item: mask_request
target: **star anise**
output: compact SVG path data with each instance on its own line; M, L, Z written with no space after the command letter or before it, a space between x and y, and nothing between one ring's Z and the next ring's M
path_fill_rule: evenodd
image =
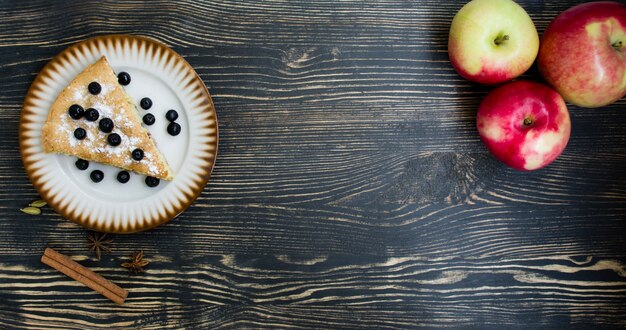
M144 251L136 251L131 257L131 258L130 262L125 262L121 264L122 267L127 269L131 272L136 274L144 272L143 267L144 267L149 264L149 261L143 259L144 255Z
M101 259L101 255L102 251L111 252L111 250L108 246L114 239L106 239L107 235L106 233L101 233L90 231L87 236L88 240L88 246L90 250L95 252L96 257L98 261Z

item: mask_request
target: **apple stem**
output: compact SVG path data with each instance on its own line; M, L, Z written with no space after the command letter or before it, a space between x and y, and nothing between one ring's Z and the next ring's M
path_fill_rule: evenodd
M528 118L524 118L523 123L523 125L527 127L533 124L533 120L532 119L527 117Z
M623 47L623 42L620 40L612 44L612 47L616 49L617 50L621 50Z
M504 35L502 36L498 36L494 41L495 44L498 45L502 44L503 43L508 40L509 40L509 36L508 35Z

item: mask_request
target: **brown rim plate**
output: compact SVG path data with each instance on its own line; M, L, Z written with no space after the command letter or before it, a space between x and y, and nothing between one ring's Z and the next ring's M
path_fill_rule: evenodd
M19 143L24 166L32 183L46 202L63 217L88 228L102 232L129 233L150 229L165 223L177 216L193 203L205 187L213 169L218 150L218 128L216 112L206 86L188 62L167 46L148 38L125 35L107 35L89 39L71 46L52 59L37 76L29 89L22 109L19 127ZM144 97L150 97L155 105L148 111L155 116L157 122L148 129L177 175L171 182L162 181L156 188L145 186L143 175L131 174L131 180L124 185L116 181L116 174L120 169L100 164L91 164L86 171L78 170L74 164L76 158L63 155L49 154L43 152L41 141L41 131L51 105L59 93L79 72L104 55L116 72L126 71L131 75L131 83L124 88L134 100L140 112L139 101ZM164 116L168 109L176 109L180 115L177 121L182 127L182 133L174 138L166 132L167 122ZM89 174L93 169L101 169L105 174L104 180L97 184L90 181Z

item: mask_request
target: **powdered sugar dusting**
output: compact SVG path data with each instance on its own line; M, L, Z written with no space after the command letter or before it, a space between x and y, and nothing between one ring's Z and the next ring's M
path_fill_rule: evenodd
M104 98L109 92L113 90L114 87L109 84L101 84L101 92L97 95Z
M94 128L97 129L97 124L94 122L90 122L82 119L80 125L72 123L73 119L65 115L61 117L60 124L57 128L66 134L67 134L67 140L71 147L76 147L79 143L88 147L93 148L95 139L90 135ZM83 127L87 132L87 137L83 140L79 140L74 137L74 130L78 127Z
M97 101L92 103L91 107L97 110L98 110L99 114L100 114L100 118L106 117L111 118L113 115L113 109L108 105L100 100Z
M61 125L57 128L62 131L68 135L68 140L70 144L71 147L76 147L77 143L78 145L78 140L74 137L72 128L65 117L61 120Z
M160 172L157 166L155 165L154 164L154 157L152 153L148 152L147 151L144 155L144 157L148 160L147 165L148 163L148 170L151 174L156 175L160 173Z
M122 114L117 114L112 118L117 126L120 126L125 128L129 128L133 127L133 123L126 117L121 115Z
M83 101L86 97L87 90L82 88L76 88L74 91L73 96L73 100L74 102L78 102Z
M86 100L90 96L95 97L93 98L101 99L105 98L107 94L111 92L115 87L110 84L101 84L101 90L99 94L95 95L91 95L86 87L79 87L75 88L72 94L72 100L75 102L82 102Z

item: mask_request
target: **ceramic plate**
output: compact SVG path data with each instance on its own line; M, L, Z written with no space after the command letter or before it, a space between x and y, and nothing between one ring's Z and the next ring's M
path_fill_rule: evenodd
M21 114L19 139L23 162L30 179L43 198L53 209L64 217L86 227L102 232L129 233L153 228L170 220L190 206L204 188L210 176L217 153L218 135L217 119L211 98L205 86L192 67L180 56L171 49L160 43L146 38L121 35L108 35L86 40L70 47L50 61L37 76L27 94ZM156 118L156 123L148 128L157 144L176 174L172 182L162 180L156 188L149 188L144 182L145 176L132 173L129 183L121 184L115 178L120 169L92 162L86 171L78 170L75 165L76 157L44 153L41 144L41 131L50 107L58 94L78 74L90 64L98 60L104 54L116 73L123 71L130 73L131 82L125 89L135 102L142 116L150 111ZM175 108L179 114L177 121L183 128L179 136L171 137L166 130L165 111ZM97 184L90 181L89 173L97 168L104 172L104 180ZM139 101L144 97L149 97L153 102L153 107L146 111L139 107Z

